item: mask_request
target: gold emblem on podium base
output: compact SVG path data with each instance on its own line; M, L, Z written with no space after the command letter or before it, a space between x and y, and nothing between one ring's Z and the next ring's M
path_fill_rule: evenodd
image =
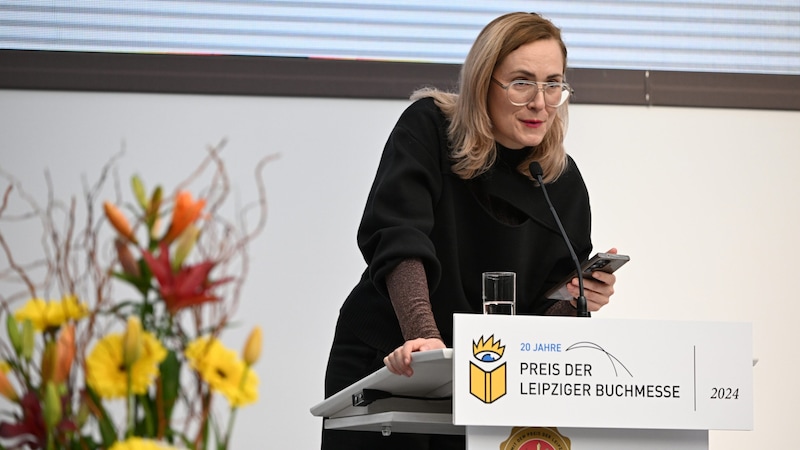
M570 439L560 433L555 427L551 428L547 427L514 427L511 432L510 437L500 444L499 450L571 450L571 443Z

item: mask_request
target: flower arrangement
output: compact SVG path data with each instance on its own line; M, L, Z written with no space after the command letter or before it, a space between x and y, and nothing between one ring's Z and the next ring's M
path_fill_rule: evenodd
M257 401L259 378L253 369L261 350L261 329L255 325L238 353L226 346L221 334L229 328L248 269L248 244L260 234L266 222L266 200L260 171L272 157L263 158L256 167L257 201L239 211L239 222L226 221L221 209L230 191L227 169L219 156L223 144L212 148L196 169L168 195L160 185L148 191L139 175L131 177L132 200L101 199L103 188L115 172L120 153L103 167L99 181L83 190L86 209L79 212L75 198L66 204L55 200L50 179L48 204L42 207L22 189L22 183L0 170L0 175L8 181L0 206L0 225L39 223L45 257L25 262L15 260L9 235L0 227L0 247L8 262L8 269L0 269L1 286L17 286L4 293L0 289L0 303L7 339L0 339L0 429L0 448L69 449L229 449L237 410ZM195 198L188 186L210 179ZM247 230L247 214L256 214L256 225ZM24 206L22 213L12 213L14 201Z

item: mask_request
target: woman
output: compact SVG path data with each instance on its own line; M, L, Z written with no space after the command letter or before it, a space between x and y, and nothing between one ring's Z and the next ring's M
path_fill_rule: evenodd
M358 244L369 266L341 308L326 375L326 398L385 365L393 373L411 376L411 352L451 347L453 312L480 313L482 271L511 271L517 274L517 314L575 315L575 304L544 299L545 292L575 267L542 193L527 166L535 161L542 165L547 190L580 259L586 259L591 251L589 198L579 170L563 149L568 99L572 92L565 79L567 50L555 25L535 13L511 13L495 19L480 32L462 68L458 95L429 89L416 92L388 138L359 228ZM389 438L373 433L324 430L322 449L427 449L464 448L464 437L392 434ZM615 281L614 275L599 272L584 284L589 310L594 312L609 302ZM577 280L573 280L569 293L578 297Z

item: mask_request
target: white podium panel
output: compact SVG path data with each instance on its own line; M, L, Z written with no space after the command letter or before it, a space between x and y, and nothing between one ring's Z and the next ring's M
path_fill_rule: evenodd
M694 322L585 319L553 317L481 315L456 314L454 318L453 393L453 418L456 425L509 427L516 426L590 428L699 430L721 429L750 430L753 422L752 361L752 326L748 323Z
M753 419L752 352L752 326L748 323L653 321L563 318L558 317L458 315L454 316L454 348L412 354L413 377L395 376L384 367L311 408L313 415L323 418L325 428L389 434L402 433L466 434L467 450L672 450L708 450L708 429L752 430Z

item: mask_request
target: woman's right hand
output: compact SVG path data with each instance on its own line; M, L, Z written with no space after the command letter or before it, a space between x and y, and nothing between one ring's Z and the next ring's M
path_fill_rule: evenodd
M413 375L413 370L410 365L411 361L411 354L414 352L447 348L442 340L438 338L417 338L406 342L384 358L384 363L390 372L399 375L404 375L409 377Z

